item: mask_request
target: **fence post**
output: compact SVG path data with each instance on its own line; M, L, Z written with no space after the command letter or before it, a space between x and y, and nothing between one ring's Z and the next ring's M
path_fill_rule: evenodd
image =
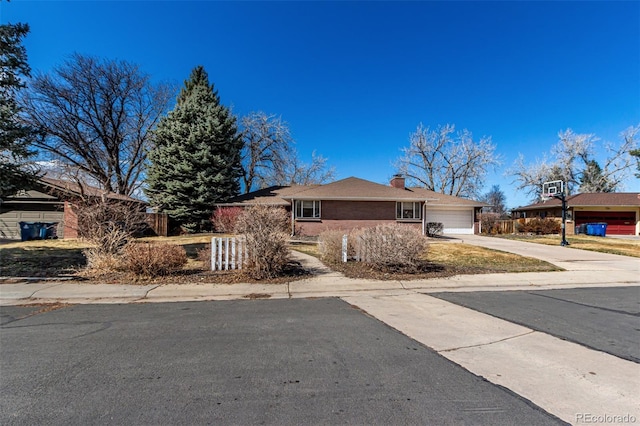
M348 235L344 234L342 238L342 261L346 263L347 262L348 248Z
M214 238L211 238L211 270L214 271L216 270L216 237L212 237Z
M225 252L224 261L224 269L227 270L229 269L229 238L227 237L225 238L224 239Z

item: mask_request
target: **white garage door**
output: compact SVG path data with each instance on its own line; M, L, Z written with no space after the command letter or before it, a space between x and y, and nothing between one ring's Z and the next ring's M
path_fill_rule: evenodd
M473 224L473 209L457 210L434 210L427 208L426 213L426 222L439 222L444 224L444 234L473 234L474 229Z

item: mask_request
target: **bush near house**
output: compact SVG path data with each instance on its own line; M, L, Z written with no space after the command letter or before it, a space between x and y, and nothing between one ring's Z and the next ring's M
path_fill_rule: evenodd
M243 209L239 207L223 207L215 210L213 215L211 221L216 232L225 233L232 233L235 228L239 218L243 211Z
M557 234L561 232L561 223L553 219L547 218L542 219L540 218L534 218L527 221L521 220L516 221L516 231L522 233L530 233L542 235L553 234Z
M342 262L342 247L343 237L346 233L344 231L336 230L327 230L320 233L318 237L318 249L322 260L328 263L334 264ZM348 236L348 257L353 258L355 251L353 244L353 236Z
M443 233L444 227L443 223L437 222L427 222L426 225L426 234L428 237L432 237L441 236Z
M374 227L357 230L352 233L356 251L363 256L361 260L380 270L387 269L403 269L416 267L427 253L428 244L426 238L413 228L397 224L384 224Z
M176 245L164 243L130 243L124 249L120 264L122 270L142 276L150 277L167 276L179 271L187 264L187 256L184 247Z
M253 279L262 279L276 277L282 273L289 262L288 234L289 222L289 217L286 211L281 208L262 205L247 207L238 218L235 230L236 233L245 235L249 258L248 263L244 271Z
M481 213L480 216L481 230L483 234L495 235L501 233L501 229L499 225L500 215L497 213Z

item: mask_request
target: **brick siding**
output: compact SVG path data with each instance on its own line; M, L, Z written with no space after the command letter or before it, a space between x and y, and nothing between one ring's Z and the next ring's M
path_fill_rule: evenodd
M380 224L390 223L397 223L396 218L396 202L372 201L322 201L321 208L321 220L314 220L296 219L296 234L301 235L317 235L326 230L332 230L337 229L347 231L357 228L374 227ZM421 231L422 227L421 222L399 222L415 228Z

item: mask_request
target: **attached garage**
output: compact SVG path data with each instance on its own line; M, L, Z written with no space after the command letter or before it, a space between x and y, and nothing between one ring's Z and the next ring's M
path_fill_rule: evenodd
M474 209L439 209L427 208L425 212L425 218L426 222L441 222L444 226L444 234L474 234Z
M636 213L632 211L575 211L575 215L574 219L577 226L582 224L591 223L607 223L607 228L606 233L610 235L635 235L636 225Z
M45 187L39 185L37 189L22 191L11 197L5 197L0 204L0 238L13 239L21 239L20 222L41 222L50 223L57 222L57 236L61 238L64 236L63 224L64 214L64 204L61 199L49 193Z
M576 226L589 223L607 223L606 235L640 235L640 193L582 193L567 197L568 218L574 222ZM534 204L514 209L514 217L522 218L543 217L555 217L559 219L562 215L561 202L557 197Z
M0 238L17 239L21 238L20 222L35 222L58 223L57 232L57 236L61 238L64 236L62 223L64 218L64 214L57 206L51 205L34 205L24 204L20 205L20 209L13 209L11 205L4 204L0 210Z

